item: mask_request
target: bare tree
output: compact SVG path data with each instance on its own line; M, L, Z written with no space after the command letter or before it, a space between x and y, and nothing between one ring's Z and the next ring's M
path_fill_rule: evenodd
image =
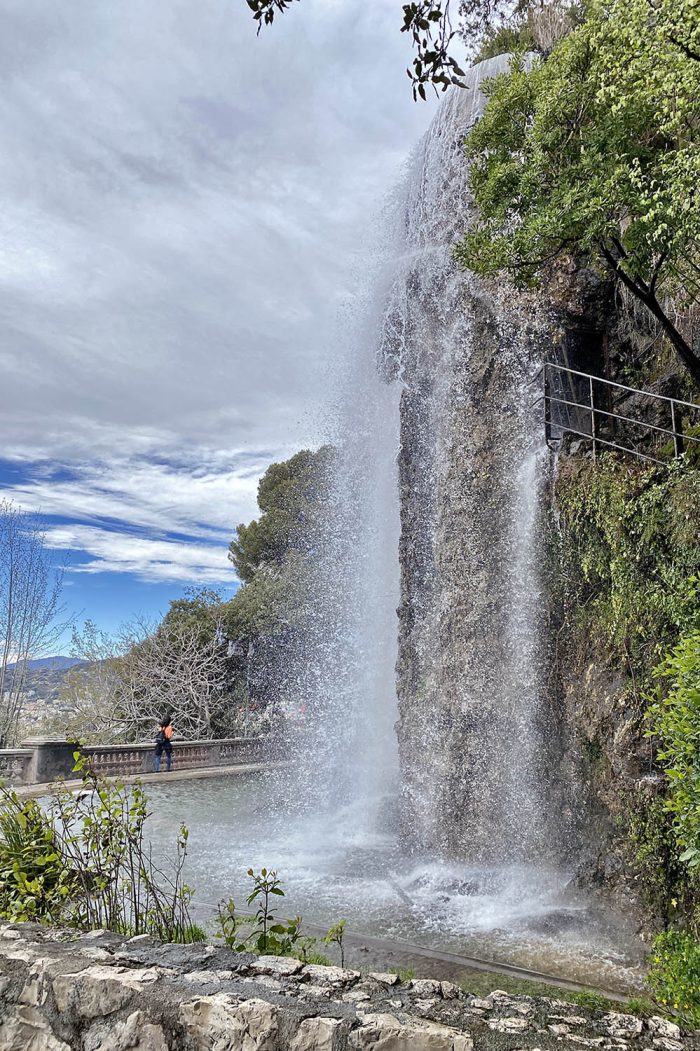
M89 663L71 671L61 692L61 701L72 709L63 724L63 730L93 740L141 740L151 737L160 719L168 713L172 716L177 735L188 739L210 738L227 718L231 702L227 687L227 650L219 640L219 633L209 640L203 639L197 623L163 624L157 627L143 620L137 620L121 627L115 636L107 636L88 621L81 632L74 632L73 653Z
M24 701L29 660L49 654L67 625L60 620L63 612L60 602L62 571L55 568L46 545L44 529L37 520L7 500L0 502L0 748L14 742Z

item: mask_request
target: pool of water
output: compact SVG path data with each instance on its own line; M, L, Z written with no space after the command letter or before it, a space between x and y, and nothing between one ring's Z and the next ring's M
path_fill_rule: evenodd
M187 880L196 888L196 916L205 920L218 901L232 897L243 909L249 885L248 868L276 869L285 889L284 915L301 914L307 923L325 927L344 917L353 933L408 942L424 947L516 965L613 991L628 992L641 988L644 947L626 920L574 886L570 874L557 869L520 866L490 867L451 863L436 857L406 857L393 827L394 805L387 799L374 816L351 805L318 813L297 796L291 800L284 776L261 774L190 781L166 781L148 786L150 836L157 854L168 855L182 821L190 828Z

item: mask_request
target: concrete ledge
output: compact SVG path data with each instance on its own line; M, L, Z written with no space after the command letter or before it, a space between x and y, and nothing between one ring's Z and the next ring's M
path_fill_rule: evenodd
M266 1051L513 1051L538 1048L553 1051L569 1046L589 1051L681 1051L700 1048L700 1034L683 1034L676 1024L661 1017L642 1019L621 1013L594 1011L548 997L512 996L497 990L483 999L467 994L451 983L425 979L402 982L396 975L308 965L295 959L238 954L212 946L161 945L144 936L127 941L106 931L83 934L20 924L0 927L0 1048L4 1051Z
M276 761L233 765L226 767L205 767L180 770L174 768L171 772L127 774L102 778L112 783L118 782L131 783L137 782L147 784L231 776L257 773L269 770L282 769L290 765L288 761ZM83 780L74 779L66 781L59 780L40 784L17 786L13 789L19 798L38 798L54 794L58 789L73 791L80 790L83 786Z

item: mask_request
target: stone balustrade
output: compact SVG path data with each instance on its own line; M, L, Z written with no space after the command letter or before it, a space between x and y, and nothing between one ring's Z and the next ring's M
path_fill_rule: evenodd
M78 745L65 739L33 738L22 743L22 748L0 750L0 779L14 786L48 783L58 779L70 778L74 763L73 755ZM173 738L173 763L177 770L212 768L257 763L279 758L278 742L267 736L252 738L231 738L215 740L179 741ZM81 748L96 773L102 776L133 775L153 771L154 742L128 744L86 745Z
M0 750L0 780L10 784L24 784L29 783L30 768L34 750L28 748L6 749Z

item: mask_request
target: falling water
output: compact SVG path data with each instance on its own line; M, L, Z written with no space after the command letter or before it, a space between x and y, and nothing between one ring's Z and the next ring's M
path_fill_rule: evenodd
M202 833L193 880L215 898L244 892L247 867L278 867L287 887L286 907L319 924L347 915L353 929L511 961L606 982L618 973L611 961L627 936L613 916L594 908L571 884L571 872L555 862L562 831L551 794L557 744L544 682L547 661L540 516L548 461L531 383L547 346L547 326L534 314L532 302L458 269L451 249L473 217L461 140L483 109L480 81L505 69L506 59L492 59L471 71L466 90L449 92L415 156L391 222L381 231L389 264L376 268L374 296L365 300L364 320L348 338L345 370L337 380L340 408L323 437L337 448L323 532L315 541L301 643L286 655L285 689L307 718L297 733L293 762L277 782L209 786L192 822ZM189 806L197 808L196 792L187 788Z
M525 860L541 855L554 830L545 813L551 739L544 734L542 621L544 604L540 575L540 494L545 465L542 430L529 383L539 369L547 329L534 318L531 304L519 304L516 295L457 268L452 250L474 217L462 144L465 133L483 112L482 80L507 69L507 58L496 58L472 70L466 90L448 95L424 140L407 191L404 256L392 290L383 345L383 367L401 382L402 605L398 674L401 714L399 729L404 793L404 829L418 851L429 848L463 858L494 861Z

